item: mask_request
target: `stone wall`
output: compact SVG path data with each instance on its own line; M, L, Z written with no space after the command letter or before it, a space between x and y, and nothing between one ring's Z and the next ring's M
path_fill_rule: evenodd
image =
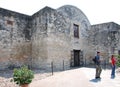
M30 29L31 28L27 27L29 25L28 22L29 17L25 15L16 13L5 9L0 8L0 53L1 51L0 58L0 69L16 67L21 65L22 64L27 63L23 60L27 60L30 55L30 37L29 35L31 34L28 34Z
M117 54L118 56L118 52L120 44L120 25L117 24L113 22L107 22L109 23L105 23L94 25L92 25L91 28L89 40L89 44L92 46L92 50L96 52L99 51L101 52L101 55L104 62L105 60L108 64L109 60L109 59L111 55L112 54ZM94 54L96 54L95 52Z
M25 64L33 68L50 69L51 69L51 65L53 62L53 67L55 70L60 69L58 70L63 70L63 65L65 69L69 69L72 64L74 65L74 50L80 51L80 54L78 55L80 59L80 63L91 64L92 62L92 58L96 55L96 51L100 51L103 59L103 61L108 61L111 54L117 54L120 49L120 25L117 24L113 22L106 23L94 25L91 26L90 22L86 16L81 10L76 7L70 5L66 5L57 9L53 9L49 7L46 7L42 9L36 13L31 16L26 15L15 12L0 8L0 61L0 69L2 69L18 67ZM74 24L79 26L79 30L78 28L79 37L74 37Z
M53 61L54 67L53 65L54 69L60 69L60 71L63 67L63 60L65 63L65 68L67 68L71 65L69 64L70 58L70 46L69 44L70 40L69 33L66 27L67 27L66 21L67 22L65 18L55 10L48 7L45 7L45 8L41 10L37 13L32 16L34 17L33 24L34 25L33 27L32 46L32 56L34 59L34 67L40 68L51 69L51 64ZM36 21L36 26L35 24Z
M5 32L6 36L2 36L9 41L6 47L7 47L5 53L7 54L7 58L5 55L6 60L4 60L6 64L0 64L6 67L15 67L20 66L24 64L26 64L32 67L39 68L50 68L51 66L51 62L55 63L54 64L54 68L58 69L62 69L63 67L63 62L64 60L65 69L70 68L71 58L71 51L76 50L80 50L84 51L84 56L86 55L85 53L86 49L89 50L86 47L87 43L86 42L87 33L90 28L90 24L87 18L82 11L81 11L77 8L73 6L63 6L56 10L48 7L46 7L42 9L33 15L29 16L21 14L7 10L3 9L0 10L1 14L1 23L0 28L1 26L1 32ZM75 24L79 25L79 34L80 38L74 38L74 31L73 26ZM3 58L1 54L1 62ZM6 49L1 48L1 51ZM1 43L2 46L6 44Z
M71 48L70 46L71 51L75 50L79 50L82 51L83 55L83 60L82 58L80 62L84 62L89 58L88 55L91 51L88 44L88 40L87 40L89 36L88 32L89 32L91 28L89 27L91 26L89 21L85 14L79 9L76 7L70 5L66 5L64 6L63 6L57 9L57 11L64 15L67 20L69 21L67 25L69 25L69 28L71 40L70 42L71 44ZM75 38L74 35L74 28L73 28L74 26L73 25L75 24L79 26L79 38Z
M48 7L46 7L41 10L32 16L33 20L32 25L33 29L32 36L32 53L33 63L33 67L42 68L50 68L51 66L51 62L55 63L54 64L54 68L56 69L60 69L60 71L63 67L63 62L64 60L65 69L70 68L71 58L71 51L76 50L82 50L80 51L84 52L84 57L86 57L86 53L89 52L88 47L86 47L88 44L87 40L88 34L87 34L90 28L90 24L87 18L83 13L83 12L76 8L77 7L69 6L64 6L56 10ZM74 38L74 24L80 25L79 26L79 34L80 38ZM82 62L86 61L83 59L81 59ZM74 15L73 13L74 11Z

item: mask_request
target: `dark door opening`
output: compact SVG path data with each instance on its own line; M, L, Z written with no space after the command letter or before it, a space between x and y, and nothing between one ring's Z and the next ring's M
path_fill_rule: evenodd
M80 50L74 50L74 65L75 67L80 66Z

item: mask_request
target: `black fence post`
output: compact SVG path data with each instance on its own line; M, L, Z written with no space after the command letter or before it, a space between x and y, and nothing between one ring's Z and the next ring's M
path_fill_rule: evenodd
M64 70L64 59L63 61L63 72Z
M106 69L107 63L106 65L106 60L104 60L104 69Z
M52 76L53 74L53 62L52 60L51 64Z
M85 60L84 66L86 67L86 57Z

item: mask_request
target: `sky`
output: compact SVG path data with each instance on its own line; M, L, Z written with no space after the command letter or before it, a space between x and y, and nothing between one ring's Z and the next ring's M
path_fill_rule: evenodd
M114 22L118 24L120 24L120 0L0 0L0 7L3 8L17 12L29 15L31 15L35 13L46 6L48 6L54 9L56 9L62 6L67 5L72 5L78 8L85 14L92 25L95 24L97 24L109 22Z

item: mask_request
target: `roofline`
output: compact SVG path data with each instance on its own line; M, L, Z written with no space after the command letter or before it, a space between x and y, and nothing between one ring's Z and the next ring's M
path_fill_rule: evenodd
M111 23L119 25L118 23L111 21L112 22L108 22L96 24L90 25L93 26L99 25L110 24Z

